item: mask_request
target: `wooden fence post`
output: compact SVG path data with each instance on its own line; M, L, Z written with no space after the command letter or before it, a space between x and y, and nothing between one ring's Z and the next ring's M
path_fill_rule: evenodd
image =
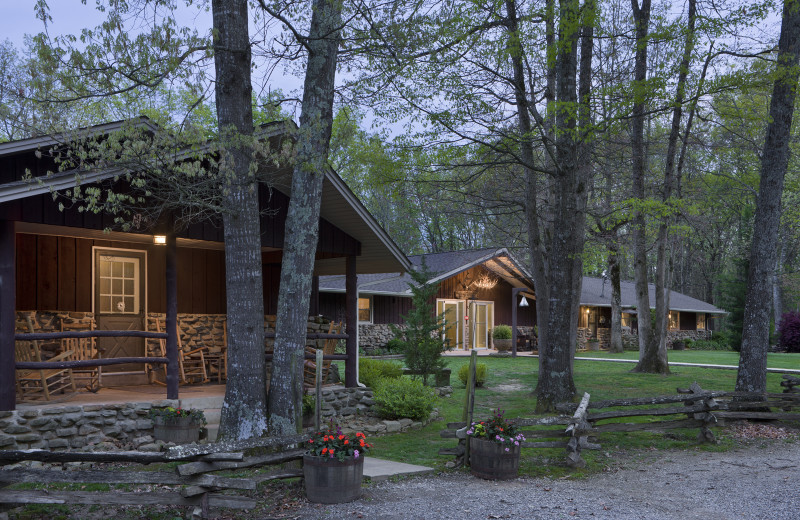
M473 423L475 394L477 355L477 350L471 351L470 364L466 387L466 392L462 419L466 424L467 431ZM469 465L469 438L465 436L465 438L458 441L464 443L464 449L463 464Z
M316 355L316 363L315 386L315 430L320 432L321 420L321 391L322 381L323 359L323 350L317 348Z
M567 454L566 459L567 465L573 468L582 468L587 464L581 455L581 448L586 444L585 438L591 427L587 420L587 411L590 398L590 394L585 393L566 430L571 436L566 447Z

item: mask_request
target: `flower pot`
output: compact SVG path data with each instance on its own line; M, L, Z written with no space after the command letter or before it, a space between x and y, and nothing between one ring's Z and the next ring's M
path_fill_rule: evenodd
M331 504L349 502L361 497L361 486L363 478L363 472L364 456L347 458L342 461L335 458L320 457L306 454L303 458L303 470L305 483L306 497L310 502Z
M497 351L502 352L510 351L512 347L512 339L498 339L493 339L494 346Z
M685 350L686 348L686 344L685 340L675 340L672 344L673 350Z
M499 443L481 438L470 437L470 459L471 473L475 476L490 480L508 480L516 478L518 473L521 448L517 445L505 443Z
M156 440L178 444L184 444L196 442L199 440L200 431L202 423L191 417L169 417L157 416L153 418L154 424L154 430L153 435Z
M599 340L588 340L588 350L591 351L599 351L600 347Z

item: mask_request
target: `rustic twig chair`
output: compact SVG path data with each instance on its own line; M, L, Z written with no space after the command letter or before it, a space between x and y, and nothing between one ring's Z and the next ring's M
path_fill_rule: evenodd
M70 390L74 393L77 389L73 377L72 370L55 368L51 369L16 369L16 383L18 396L22 401L41 399L49 401L54 394ZM42 362L42 356L39 341L15 341L15 356L17 362ZM65 361L73 355L73 351L66 351L48 360L52 362ZM36 332L31 319L29 315L26 320L28 332Z
M311 360L304 360L304 386L313 388L316 384L316 362ZM325 340L323 348L323 355L330 355L334 354L336 346L339 340L330 338ZM340 334L343 326L342 323L331 322L328 332L328 334ZM331 360L323 360L322 378L323 382L327 379L328 374L331 363ZM316 349L312 347L306 347L306 352L312 354L316 354Z
M73 352L69 359L72 360L92 360L99 359L100 355L96 345L95 338L64 338L62 341L62 350L65 352L69 351ZM86 367L84 368L72 369L73 376L75 380L76 384L92 392L96 392L100 387L100 372L99 367ZM94 329L93 322L85 323L61 323L61 331L90 331Z
M179 371L180 382L185 384L188 383L205 383L209 381L206 366L205 357L206 347L201 347L193 349L189 351L184 351L182 343L182 331L178 325L177 332ZM154 353L159 357L166 357L166 339L155 340L157 346L155 350L150 349L149 353ZM148 323L154 328L156 332L161 332L165 331L165 326L162 318L148 317ZM158 370L151 367L151 372L150 381L161 384L166 384L155 376Z

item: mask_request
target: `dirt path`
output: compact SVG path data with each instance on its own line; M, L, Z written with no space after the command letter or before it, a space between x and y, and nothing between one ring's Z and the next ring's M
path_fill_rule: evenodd
M367 487L361 500L348 504L322 506L310 504L297 511L297 519L336 519L355 518L392 520L469 518L473 519L556 519L589 518L593 519L714 520L745 519L800 520L800 442L756 440L724 453L692 451L651 452L632 457L616 469L582 480L521 479L500 483L484 481L465 474L443 474L397 482L386 482Z

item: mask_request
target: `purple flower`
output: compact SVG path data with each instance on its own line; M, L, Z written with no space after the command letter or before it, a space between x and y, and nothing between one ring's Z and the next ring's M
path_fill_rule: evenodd
M509 452L510 450L507 446L505 449L506 452Z
M515 445L518 446L519 446L519 442L517 441L515 441Z
M354 450L354 458L357 459L358 459L359 455L359 451L358 450Z

